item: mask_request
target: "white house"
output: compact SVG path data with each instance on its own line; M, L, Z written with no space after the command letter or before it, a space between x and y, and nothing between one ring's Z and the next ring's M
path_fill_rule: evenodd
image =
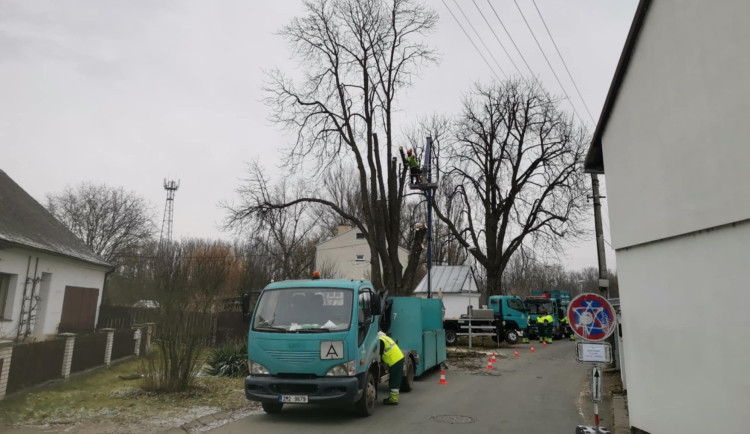
M637 433L750 433L750 376L748 372L750 349L746 337L750 327L748 271L750 267L750 138L748 131L750 107L750 1L661 0L652 2L641 0L636 13L585 163L587 171L606 174L612 241L617 260L630 423Z
M463 314L467 314L467 308L470 304L475 308L479 308L479 299L481 294L478 289L473 271L470 266L433 266L431 270L431 296L434 298L442 298L443 304L445 310L444 315L445 318L458 318ZM415 289L414 294L420 297L426 298L428 286L427 277L426 275Z
M316 245L315 268L323 273L323 278L359 279L364 278L369 280L371 269L370 263L371 259L370 248L362 232L349 226L342 225L338 227L337 236ZM402 265L407 265L409 252L399 246L399 259Z
M105 277L112 267L96 255L80 240L8 176L4 171L0 170L0 339L44 339L63 331L87 331L95 328Z

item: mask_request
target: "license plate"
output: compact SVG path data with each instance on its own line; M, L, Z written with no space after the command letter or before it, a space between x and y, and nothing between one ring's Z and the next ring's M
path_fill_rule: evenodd
M284 395L280 396L279 401L283 403L308 403L308 396L300 395Z

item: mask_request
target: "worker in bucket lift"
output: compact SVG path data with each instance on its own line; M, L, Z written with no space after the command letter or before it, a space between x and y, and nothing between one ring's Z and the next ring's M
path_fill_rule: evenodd
M537 320L539 331L539 342L541 343L546 342L552 344L551 332L551 328L553 320L552 316L548 314L546 308L542 307L540 313L537 318Z
M380 348L381 360L389 366L389 396L383 400L383 404L388 405L398 405L399 392L401 384L403 372L403 364L404 356L395 341L382 332L378 332L378 336L380 340Z

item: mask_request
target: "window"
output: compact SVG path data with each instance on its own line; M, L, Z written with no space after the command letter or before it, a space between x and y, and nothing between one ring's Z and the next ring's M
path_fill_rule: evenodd
M356 239L365 239L365 235L362 233L357 233L356 235Z
M12 303L9 303L9 298L11 285L12 275L4 273L0 273L0 319L10 319L11 315Z
M509 308L517 311L524 312L525 310L524 306L521 300L515 299L510 299L506 302Z
M356 255L356 260L357 262L361 262L365 261L365 256L363 254L360 254Z

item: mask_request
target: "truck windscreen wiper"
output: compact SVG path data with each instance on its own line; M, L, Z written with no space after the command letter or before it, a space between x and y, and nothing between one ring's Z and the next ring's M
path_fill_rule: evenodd
M330 329L326 328L305 328L303 329L298 329L294 331L300 333L311 332L330 332Z
M259 326L254 328L256 329L254 330L264 331L285 332L289 331L286 328L274 326Z

